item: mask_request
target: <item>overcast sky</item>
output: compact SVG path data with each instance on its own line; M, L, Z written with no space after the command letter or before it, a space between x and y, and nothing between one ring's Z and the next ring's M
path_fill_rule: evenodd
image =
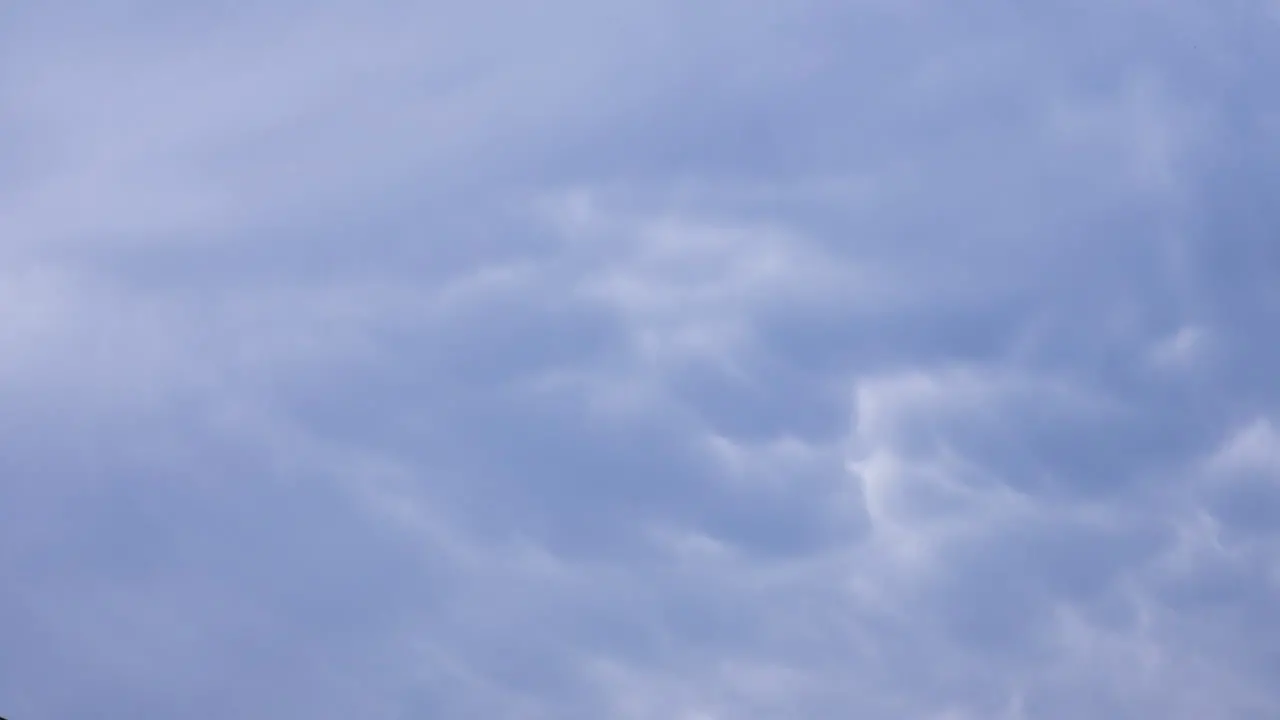
M1280 4L1270 1L572 0L176 2L78 0L7 4L0 12L0 714L15 720L98 718L292 720L1272 720L1280 715Z

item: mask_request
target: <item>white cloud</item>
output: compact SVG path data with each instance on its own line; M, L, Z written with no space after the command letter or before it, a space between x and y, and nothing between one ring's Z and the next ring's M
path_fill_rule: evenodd
M1203 327L1188 325L1178 329L1176 332L1157 343L1151 353L1151 359L1158 368L1179 369L1194 367L1201 362L1208 351L1210 340L1209 334Z
M1268 418L1258 418L1235 430L1220 449L1218 449L1208 461L1209 471L1228 474L1247 473L1259 473L1280 480L1280 434Z
M652 218L623 219L615 234L597 240L605 245L602 257L584 268L579 292L616 312L632 334L637 353L647 363L661 364L691 358L732 366L732 355L750 350L755 324L763 315L819 309L838 303L872 304L884 291L870 274L830 256L804 238L782 228L767 225L737 226L717 221L659 215Z

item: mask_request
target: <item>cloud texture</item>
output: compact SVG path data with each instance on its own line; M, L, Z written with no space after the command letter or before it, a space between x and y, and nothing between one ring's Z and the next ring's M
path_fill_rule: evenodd
M474 718L618 720L871 720L1264 719L1280 714L1280 227L1280 8L1260 0L1079 3L653 0L443 3L406 0L188 4L112 1L20 5L0 14L0 713L12 718Z

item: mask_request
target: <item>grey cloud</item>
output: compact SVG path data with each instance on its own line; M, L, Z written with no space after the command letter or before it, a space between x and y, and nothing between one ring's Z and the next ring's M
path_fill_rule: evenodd
M0 712L11 718L99 713L136 716L636 718L1245 718L1274 716L1276 551L1275 222L1270 206L1275 24L1261 3L1122 3L1086 11L1068 4L772 3L473 4L332 2L179 8L136 2L13 10L0 37L0 160L0 520Z

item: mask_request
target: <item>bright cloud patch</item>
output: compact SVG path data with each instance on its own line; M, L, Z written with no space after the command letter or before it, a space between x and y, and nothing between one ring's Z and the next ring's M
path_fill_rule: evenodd
M835 2L480 3L465 10L429 2L330 2L199 8L113 2L14 9L0 29L0 713L7 717L467 718L1025 720L1280 717L1280 341L1280 238L1276 13L1264 3L1119 2L1104 6Z

